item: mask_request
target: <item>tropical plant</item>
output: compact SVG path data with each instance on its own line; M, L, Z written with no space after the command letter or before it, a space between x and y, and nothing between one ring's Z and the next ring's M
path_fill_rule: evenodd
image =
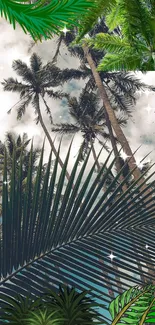
M16 170L18 175L19 167L19 160L21 153L22 152L23 152L23 156L22 175L22 194L24 190L25 190L28 172L29 161L30 153L27 149L28 144L30 143L31 139L28 139L28 135L24 132L22 138L20 135L18 136L13 132L6 132L5 139L5 143L0 142L0 172L2 176L2 174L4 166L4 161L5 149L6 147L8 160L7 171L7 178L8 186L11 178L11 174L13 153L14 147L16 148ZM37 148L36 147L33 151L32 162L32 175L33 183L35 178L37 170L37 165L36 165L41 153L41 149ZM0 185L0 197L2 197L2 193L3 183L2 178L1 176ZM45 165L44 163L42 170L42 182L45 169ZM0 216L2 213L2 204L0 204Z
M104 87L101 79L99 74L96 70L96 66L88 47L86 43L83 43L83 49L88 62L93 74L96 84L98 87L101 98L103 101L104 106L107 113L109 117L109 119L116 135L122 147L127 155L132 158L128 161L128 163L130 170L133 170L133 175L135 180L137 180L141 175L139 168L137 166L134 170L133 168L136 163L134 156L133 157L132 152L128 142L122 130L117 121L116 116L113 110L106 91L105 87ZM144 177L143 179L142 177L141 182L143 184L142 189L142 191L146 190L146 186Z
M27 320L31 314L31 312L38 311L42 306L42 302L40 297L38 298L32 299L32 298L31 294L27 294L26 298L19 294L14 297L14 298L10 297L5 297L3 308L3 310L0 306L0 311L3 312L3 317L1 313L0 319L2 324L5 324L9 322L10 325L21 325L21 324L25 325L27 324Z
M154 286L150 284L149 285L141 287L136 286L129 289L125 291L122 295L118 295L110 304L109 309L112 319L113 320L111 325L120 324L138 324L142 325L144 324L151 323L149 324L155 323L155 299L154 294L155 286Z
M16 182L16 153L14 149L10 191L7 184L3 184L2 219L0 250L0 273L1 277L0 288L0 314L3 318L3 309L8 298L14 298L18 292L25 298L30 291L33 299L40 296L46 289L48 277L48 287L57 292L59 284L66 283L80 290L92 290L92 298L106 304L110 302L107 290L111 288L112 282L114 294L118 293L114 276L119 276L122 289L128 289L132 280L133 285L142 284L139 276L144 275L149 280L154 280L154 275L138 268L136 264L147 263L151 264L149 271L153 270L154 248L154 203L153 198L149 198L150 204L148 208L142 198L137 202L135 197L139 197L139 191L142 186L138 178L114 203L110 208L109 203L119 192L122 184L118 185L116 189L106 201L112 186L118 181L119 173L115 178L107 191L103 194L102 189L108 175L115 163L115 158L109 163L112 152L108 156L103 166L93 182L91 180L96 164L94 163L89 172L85 175L85 171L91 151L91 149L77 174L79 160L78 156L72 170L71 175L64 192L64 198L59 206L59 200L64 187L65 173L70 155L71 145L69 148L64 165L59 176L57 175L58 169L58 157L60 153L60 145L51 177L50 170L52 151L50 154L42 189L41 180L44 146L43 146L34 187L32 189L32 160L33 144L31 150L26 190L24 194L24 202L21 201L22 171L22 152L21 154L18 178ZM100 311L100 321L110 324L111 320L108 313L107 305ZM4 181L7 176L7 158L5 149L5 156L3 177ZM146 242L152 248L149 258L145 247ZM116 258L111 262L108 256L112 250ZM130 191L137 183L134 200ZM54 186L58 179L57 190L53 199ZM99 259L105 261L101 272ZM146 183L155 173L154 172L146 178ZM142 203L143 211L139 211L139 202ZM152 182L146 186L146 190L151 188ZM107 274L103 284L102 278L105 273ZM30 199L33 195L32 208L30 204ZM106 173L102 176L106 166ZM134 245L138 250L134 251ZM118 267L116 270L113 265Z
M57 132L63 134L67 134L69 133L74 134L81 131L84 140L80 148L81 156L82 161L88 153L89 147L94 143L95 137L99 142L109 153L109 147L101 141L98 136L104 137L102 138L107 141L110 137L108 133L104 130L105 126L105 117L103 109L99 107L99 98L95 93L86 91L87 90L83 89L80 95L78 101L76 97L72 97L68 95L67 99L67 103L69 108L69 113L75 122L76 123L63 123L59 124L57 123L53 124L52 131ZM96 162L96 155L94 151L94 147L92 149L95 160Z
M26 318L26 324L29 325L58 325L63 324L62 321L62 319L58 316L57 312L53 312L49 313L46 309L44 312L40 310L39 312L38 310L35 312L31 312L31 318L30 316L27 320Z
M136 90L149 88L150 90L154 90L154 87L149 87L137 79L129 73L116 73L100 72L100 75L102 82L106 89L110 102L114 108L114 104L119 105L121 110L126 113L127 113L130 118L131 114L131 107L135 107L132 105L135 104L135 92ZM54 56L53 62L55 62L59 53L60 47L62 42L64 42L68 49L71 55L78 57L82 61L80 69L64 69L61 76L61 80L65 82L74 78L77 79L84 78L82 79L90 78L86 83L85 90L98 89L96 84L91 70L86 65L86 61L83 50L80 46L76 47L70 47L76 35L76 30L62 34L58 40L58 47ZM111 124L109 117L105 109L104 111L105 117L113 148L115 157L117 157L116 163L117 171L118 173L121 168L121 165L117 147L115 141ZM104 17L101 20L89 34L91 36L95 35L96 33L101 31L108 32L108 29L104 21ZM104 53L90 49L91 54L96 64L97 64L102 57ZM122 188L123 191L127 191L126 190L127 183L124 184ZM120 176L121 183L124 180L122 174ZM98 171L100 168L99 163L97 167ZM115 32L119 33L118 28ZM113 188L110 189L113 190ZM109 291L112 292L112 290Z
M10 132L6 132L5 137L5 141L3 144L0 140L0 155L1 161L0 168L1 172L2 172L4 165L4 159L5 149L6 147L8 158L8 164L7 168L8 178L9 180L11 176L11 168L12 164L13 152L14 146L16 149L16 156L17 162L16 166L18 171L19 169L19 160L22 150L23 152L23 165L22 180L24 181L27 176L28 170L29 159L30 153L27 148L31 140L32 139L28 139L28 137L27 133L23 133L22 138L21 136L16 134L16 133L12 131ZM32 174L35 175L37 168L36 164L41 153L41 149L37 148L36 147L33 151L33 158Z
M96 162L97 159L96 152L95 153L94 142L96 138L100 144L109 153L109 148L106 144L107 141L111 139L110 134L105 131L106 123L105 119L105 115L103 107L99 107L99 97L97 94L88 91L84 88L81 93L77 101L76 97L66 96L69 108L69 112L72 118L74 119L75 123L68 123L54 124L51 131L65 134L69 133L74 134L81 131L84 139L81 145L79 150L81 154L81 161L84 160L88 153L89 148L92 147L92 151L93 157ZM118 117L118 123L121 125L125 125L126 121L125 117ZM100 170L100 164L97 160L97 169L99 173ZM117 140L114 136L112 140L116 142ZM109 182L111 177L106 181ZM118 107L115 105L115 110Z
M85 41L84 39L81 44L86 59L89 65L93 78L98 89L102 100L105 111L107 121L107 125L110 131L110 127L112 127L117 137L117 138L125 152L131 158L129 162L129 166L130 170L134 170L134 174L133 175L136 181L141 175L140 171L137 166L136 170L134 167L136 163L136 162L132 154L132 152L128 142L120 126L117 121L117 119L115 113L112 108L112 106L107 94L107 87L103 84L101 75L96 71L96 58L92 56L91 50L88 48L86 39ZM61 42L64 38L62 36L59 41L58 48L59 49ZM81 78L82 75L79 72L74 75L79 76L76 78ZM140 180L144 183L142 190L145 190L145 184L144 179ZM66 79L67 79L67 75L68 74L63 71L65 78ZM150 87L150 90L154 90L154 87ZM58 55L59 51L57 49L56 55ZM119 95L116 94L115 97L119 98ZM118 158L118 152L114 153L116 154ZM56 56L53 58L56 59ZM72 41L72 45L73 47L73 43ZM81 52L80 50L80 54L81 56ZM87 74L88 76L88 72L87 70ZM112 92L113 94L114 96L114 92ZM117 147L116 150L114 151L117 151ZM118 171L120 168L119 166ZM75 54L75 49L74 52ZM108 88L109 90L109 85ZM111 138L112 140L112 135Z
M87 42L88 45L100 50L108 52L100 62L97 68L97 71L116 71L120 70L133 71L133 70L148 71L155 70L155 19L154 2L150 1L136 0L126 1L128 0L116 0L116 2L111 9L109 14L106 17L106 22L111 31L118 26L120 25L121 35L111 35L103 33L99 33L93 38Z
M78 292L75 288L64 285L60 285L57 293L50 289L46 289L46 292L42 294L39 298L34 299L29 295L25 298L18 294L15 298L10 298L5 300L5 305L3 308L3 315L1 321L9 322L10 325L21 325L21 323L24 325L76 325L86 324L90 325L94 323L94 319L96 324L101 324L101 322L97 321L100 314L97 310L99 307L103 307L105 305L95 303L93 299L91 299L91 291L86 291Z
M96 324L101 324L101 322L97 322L98 317L100 316L98 312L98 311L95 310L95 307L101 307L105 306L100 304L100 305L96 303L90 298L91 296L91 292L89 291L84 291L80 293L73 287L71 288L68 286L62 285L64 286L59 286L59 290L57 294L52 290L48 290L47 294L43 296L46 305L49 310L53 310L59 314L64 321L63 320L63 325L68 325L94 324L94 319ZM89 298L88 296L89 293Z
M41 35L46 39L52 38L53 34L59 34L60 28L64 28L64 25L67 24L67 26L79 25L78 19L83 15L83 17L87 16L91 7L96 7L97 5L96 1L88 0L65 0L59 1L55 0L47 4L45 0L39 0L34 3L29 3L29 0L0 0L0 6L1 16L4 15L5 19L9 20L13 26L14 30L17 22L19 24L25 33L30 33L31 37L35 40L41 40Z
M18 81L11 77L1 83L4 87L4 91L8 91L17 92L20 94L20 99L19 104L17 110L17 119L20 120L25 113L27 107L31 103L34 108L34 111L37 116L35 120L36 124L40 123L43 129L53 151L56 157L57 151L54 145L53 141L43 120L40 108L40 99L41 97L46 108L46 111L49 117L51 125L53 121L52 115L49 107L44 97L46 93L50 97L62 99L65 94L60 91L54 91L48 88L59 86L60 84L59 74L61 70L52 64L50 62L43 66L40 57L35 53L33 53L30 59L30 69L25 63L20 60L15 60L12 65L14 71L23 79L24 83ZM59 156L59 163L62 168L63 166L63 162ZM69 178L68 172L66 170L66 177ZM7 112L10 113L11 109Z

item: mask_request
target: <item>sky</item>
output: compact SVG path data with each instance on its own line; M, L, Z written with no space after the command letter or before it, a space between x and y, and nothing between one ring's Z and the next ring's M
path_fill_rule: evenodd
M29 50L32 40L29 35L25 35L19 26L14 31L12 26L1 17L0 50L0 82L10 77L17 78L20 82L20 79L12 69L12 61L19 59L29 64L29 59L33 52L36 52L41 58L44 64L51 60L52 60L56 47L56 41L57 37L51 40L45 41L34 46L29 53ZM141 145L141 147L136 155L137 160L141 160L146 155L152 151L152 152L149 156L152 161L155 161L155 93L146 94L146 92L141 94L137 94L137 103L135 106L132 118L128 122L127 126L123 130L130 144L132 151L134 151ZM0 101L1 105L0 122L0 140L4 141L6 132L11 131L22 135L25 131L30 138L34 137L34 146L40 146L41 148L44 137L44 132L39 124L37 126L34 121L35 117L36 117L31 106L29 106L25 115L20 121L17 121L15 109L12 109L12 113L8 116L7 112L19 99L19 94L8 92L4 92L1 84L0 86ZM59 101L48 99L48 103L52 110L53 118L55 123L72 121L67 111L67 109L59 99ZM78 68L79 64L79 60L70 56L64 46L61 50L61 55L58 59L57 66L60 68ZM81 90L85 83L85 81L74 81L66 83L63 88L63 92L68 92L73 96L79 96ZM72 167L79 149L82 138L81 134L77 134L74 139L71 154L71 158L69 162L69 172ZM155 86L155 72L149 72L144 75L140 72L135 75L146 83ZM64 160L70 141L71 137L69 136L64 138L61 153L62 160ZM50 123L46 114L43 104L41 104L41 110L44 122L50 132ZM48 141L45 142L45 155L44 162L47 162L50 149ZM103 152L100 161L104 162L107 156L107 153ZM100 147L96 141L95 146L96 151L98 154ZM88 168L93 164L91 158L89 161ZM56 140L57 147L59 142L57 138ZM147 111L148 104L151 109ZM54 139L55 135L54 133L52 137Z

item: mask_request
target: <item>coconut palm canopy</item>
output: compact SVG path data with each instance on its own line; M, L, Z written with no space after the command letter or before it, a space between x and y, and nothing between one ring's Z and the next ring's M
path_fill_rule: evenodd
M106 23L112 32L118 25L120 28L120 34L109 35L104 33L99 33L92 39L87 41L87 44L95 48L106 52L106 54L98 66L98 71L116 71L120 70L133 71L137 70L146 71L154 71L155 67L155 9L154 1L150 0L146 1L140 0L131 0L130 2L126 0L116 0L114 4L110 8L109 12L106 16Z
M48 287L57 290L60 283L66 283L79 289L91 289L93 297L99 302L103 302L106 306L100 310L100 318L106 323L111 323L111 317L107 310L110 299L107 289L111 287L116 295L119 291L119 286L126 290L131 285L142 284L140 275L145 275L147 282L154 281L154 276L147 273L146 269L138 268L143 263L149 265L150 270L154 270L153 264L154 254L154 201L152 197L152 204L147 208L143 197L139 200L141 204L141 212L137 201L139 190L138 181L135 182L110 206L112 200L120 191L122 184L118 185L115 191L109 196L111 187L116 183L122 170L114 179L104 194L102 190L105 180L115 163L115 159L109 164L112 151L108 156L100 171L92 182L92 177L95 166L95 162L86 175L85 172L91 150L89 152L79 171L78 169L79 155L72 169L70 178L65 189L63 198L60 203L60 197L64 186L65 172L70 154L70 146L60 176L57 175L58 167L58 155L55 162L53 172L50 177L51 151L44 179L43 185L41 188L41 180L44 146L43 146L34 187L32 187L32 157L33 147L32 145L29 164L27 186L24 192L24 203L21 199L22 173L22 153L20 159L20 167L18 173L18 179L16 179L16 153L14 149L11 177L10 191L6 182L3 183L2 222L0 248L0 273L1 277L0 288L0 316L3 320L3 306L10 303L8 297L14 297L17 293L26 296L30 291L33 297L39 296ZM7 181L7 154L5 150L5 158L3 176L3 181ZM149 258L145 247L146 242L152 248ZM54 197L54 185L58 178L57 190ZM133 194L131 188L137 184ZM116 286L116 275L120 279ZM153 181L146 186L151 188ZM155 173L151 173L147 180ZM31 198L33 206L29 204ZM57 154L60 155L60 146ZM106 173L103 172L107 166Z

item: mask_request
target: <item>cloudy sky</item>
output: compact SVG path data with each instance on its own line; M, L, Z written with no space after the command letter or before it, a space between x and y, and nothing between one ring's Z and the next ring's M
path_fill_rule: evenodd
M20 59L29 64L29 59L33 52L36 52L41 58L44 64L51 60L55 52L57 38L39 43L34 46L31 51L28 51L33 40L18 27L14 31L10 23L1 18L1 30L3 31L0 35L0 81L6 78L12 77L20 79L12 69L12 60ZM136 155L137 160L142 159L148 152L153 151L149 156L151 160L155 160L155 106L154 102L155 98L155 93L149 93L136 94L138 99L134 110L132 119L129 120L126 128L124 128L124 132L127 137L133 152L138 146L142 145L142 146ZM4 92L1 84L0 87L1 110L0 119L0 128L1 126L0 140L4 141L6 131L13 131L22 134L23 132L27 132L30 138L34 135L34 144L41 146L42 140L43 142L44 133L41 127L35 124L34 120L35 116L31 105L29 106L25 115L20 122L16 120L16 109L12 108L12 112L9 116L7 112L11 107L19 101L19 94L8 92ZM51 108L55 123L62 121L66 122L70 118L65 107L63 106L61 101L57 100L48 99L48 103ZM75 68L79 67L79 60L70 56L65 47L61 47L61 55L58 60L57 67L64 68L66 67ZM81 90L84 85L84 81L72 81L74 82L65 83L63 90L68 92L72 95L78 97ZM142 79L145 83L155 86L155 72L148 72L147 74L137 73L137 76ZM69 169L71 167L79 148L82 138L79 133L75 138L73 143L73 147ZM62 160L65 157L70 139L70 137L64 139L61 154ZM49 129L50 131L50 124L42 103L41 108L44 121ZM45 160L47 161L50 148L48 141L46 141L45 154ZM98 143L95 143L97 153L100 148ZM101 160L108 155L103 153ZM53 139L55 136L53 133ZM147 111L148 104L149 107Z

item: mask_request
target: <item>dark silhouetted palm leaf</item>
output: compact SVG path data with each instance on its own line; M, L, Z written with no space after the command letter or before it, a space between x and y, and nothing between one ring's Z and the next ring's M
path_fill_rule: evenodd
M19 60L14 60L12 66L14 70L18 76L22 77L24 83L18 82L18 79L9 78L1 83L4 87L4 91L9 91L16 92L20 93L20 99L22 99L18 102L17 115L17 119L20 120L25 113L26 109L29 105L31 103L37 116L35 120L37 125L40 121L41 126L43 129L53 151L56 156L58 151L55 148L54 143L43 120L41 111L40 106L40 99L42 99L44 103L46 108L46 112L49 117L50 123L53 124L53 119L50 108L47 103L44 97L46 93L50 97L62 99L64 96L63 92L59 91L55 92L49 88L59 86L61 82L59 77L61 70L50 62L43 66L40 57L35 53L33 53L30 59L30 68L26 63ZM63 162L59 156L59 163L62 168ZM66 170L66 177L69 178L68 172ZM10 113L12 109L7 112Z
M133 191L135 195L133 200L131 190L139 181L135 181L110 207L110 203L120 191L121 183L110 196L111 187L118 181L119 173L114 179L105 193L103 194L102 189L107 177L115 163L115 159L110 163L111 152L94 181L91 181L95 166L95 162L86 175L85 171L90 153L77 173L79 158L78 157L71 171L71 175L66 187L64 186L65 174L70 153L70 147L67 154L65 162L60 175L57 175L58 169L58 156L60 152L60 146L55 162L53 172L50 178L51 153L47 167L43 185L41 189L41 178L44 146L41 155L34 187L32 187L32 146L28 172L27 187L24 193L24 203L21 199L22 173L22 155L20 159L20 165L17 182L16 178L16 154L14 150L10 188L8 192L8 185L3 183L2 219L0 249L0 272L1 276L0 289L0 316L3 312L4 300L8 297L13 297L18 293L25 297L30 291L34 298L44 292L47 286L57 291L59 284L66 283L80 290L93 289L92 296L98 301L109 304L110 300L107 290L112 287L113 292L117 295L119 288L114 276L119 276L121 285L123 289L129 288L130 284L141 284L140 275L144 275L149 280L153 280L153 276L145 271L137 268L137 264L148 263L153 271L154 248L154 208L155 204L152 197L152 204L147 208L143 198L137 201L139 197L138 188ZM100 310L101 319L110 323L111 319L107 312L108 306ZM5 150L5 158L3 180L7 180L7 158ZM152 248L148 257L145 247L146 242ZM112 263L108 256L112 251L116 257ZM54 197L54 186L57 181L57 189ZM63 190L65 190L61 204L60 199ZM99 259L104 261L102 268ZM146 187L151 188L152 182ZM155 173L151 173L147 180ZM32 207L30 201L33 196ZM141 211L138 209L141 202Z

